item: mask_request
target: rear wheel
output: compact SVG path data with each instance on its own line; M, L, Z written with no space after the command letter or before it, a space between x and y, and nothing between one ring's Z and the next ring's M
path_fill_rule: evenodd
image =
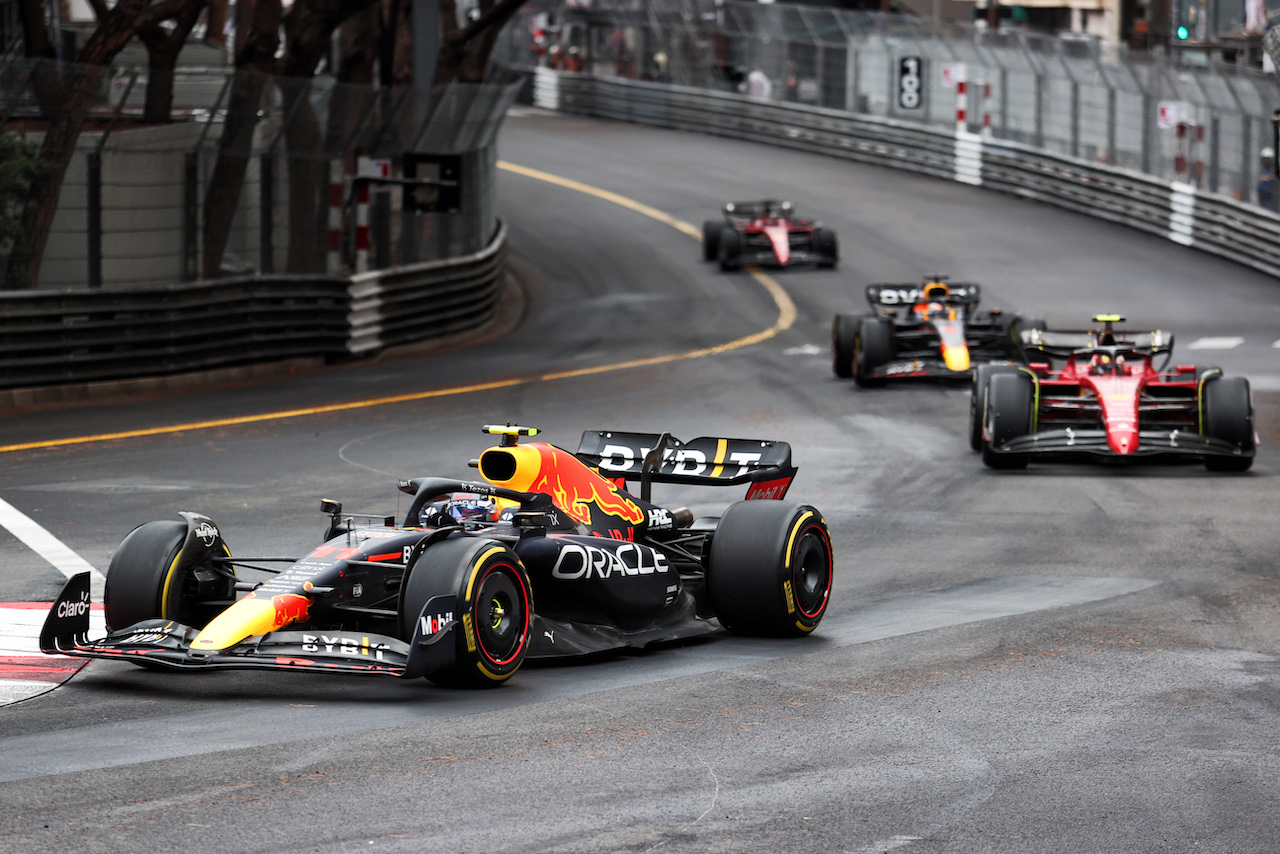
M997 374L990 379L987 406L987 432L990 440L982 446L983 461L989 467L997 469L1018 469L1027 467L1028 455L1024 453L997 453L996 449L1001 448L1011 439L1029 434L1031 430L1034 395L1034 383L1031 377L1020 372L1015 374Z
M853 376L853 365L857 327L860 318L856 315L836 314L833 320L831 349L832 353L832 366L834 374L838 377L846 379Z
M990 379L997 374L1010 373L1018 373L1019 369L1012 365L978 364L973 373L973 384L971 394L969 430L969 439L971 450L978 451L982 450L983 432L987 409Z
M703 260L712 262L718 258L718 254L721 231L724 226L723 220L706 220L703 225L702 236Z
M457 603L454 665L444 670L426 674L428 679L441 685L461 687L490 687L506 681L520 667L529 643L533 614L532 592L526 571L515 553L497 541L468 537L458 537L431 544L408 570L400 611L402 637L412 638L423 607L435 596L455 595Z
M830 596L833 573L832 549L826 525L818 511L811 507L770 500L736 502L725 511L715 530L708 559L707 582L709 600L720 623L734 634L765 636L801 636L812 632L823 618Z
M890 361L894 354L893 328L890 321L874 317L863 317L858 321L854 345L853 366L854 381L860 386L869 387L882 385L885 380L871 375L875 368Z
M104 608L106 624L110 630L119 630L145 620L163 619L202 629L235 599L234 574L230 568L215 567L208 561L183 565L182 550L187 531L186 522L154 521L141 525L125 537L113 556L107 571L104 592Z
M721 229L718 246L718 258L721 269L728 271L737 269L741 265L742 237L740 232L730 227L726 227Z
M1241 453L1237 456L1205 456L1205 467L1211 471L1244 471L1250 468L1253 460L1254 441L1253 411L1248 380L1241 377L1212 377L1204 383L1202 395L1203 427L1205 435L1230 443Z
M818 267L833 268L837 265L839 258L838 240L835 231L826 227L819 227L813 230L812 243L814 253L822 257L817 263Z

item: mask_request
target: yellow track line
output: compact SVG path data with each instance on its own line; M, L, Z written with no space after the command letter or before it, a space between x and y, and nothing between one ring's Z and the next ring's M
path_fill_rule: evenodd
M518 378L320 406L159 427L0 446L0 453L38 449L217 428L358 409L537 383L691 359L718 354L763 342L792 326L796 318L795 305L783 288L773 278L757 268L748 268L748 272L768 291L778 309L777 319L768 329L718 345L685 352L573 370L549 373L534 377ZM701 231L694 226L632 199L566 178L499 160L498 168L608 201L668 225L695 239L701 240Z

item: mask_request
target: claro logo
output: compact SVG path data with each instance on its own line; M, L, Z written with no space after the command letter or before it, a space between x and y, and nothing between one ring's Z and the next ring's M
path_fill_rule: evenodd
M58 603L57 616L61 618L68 617L77 617L82 616L90 610L90 603L87 601L74 602L67 601Z
M615 574L631 576L668 572L667 556L639 545L627 543L613 551L600 548L567 543L562 549L552 570L553 577L568 580L588 579L594 576L605 580Z

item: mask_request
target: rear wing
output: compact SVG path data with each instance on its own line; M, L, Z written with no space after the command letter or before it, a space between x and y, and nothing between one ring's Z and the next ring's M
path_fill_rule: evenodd
M1112 341L1104 341L1102 332L1097 330L1057 331L1027 329L1021 331L1022 345L1028 356L1038 352L1052 358L1067 359L1079 351L1103 347L1117 347L1152 355L1171 354L1174 346L1174 335L1158 330L1146 332L1116 331Z
M724 486L748 483L747 499L780 499L784 497L797 471L791 460L791 448L786 442L776 441L701 437L684 443L667 433L653 434L606 431L584 431L576 457L588 466L596 467L602 476L616 480L641 482L641 499L648 501L650 483Z
M875 284L866 286L866 298L876 315L883 315L883 309L908 308L925 298L923 285L909 284ZM951 293L947 297L939 301L945 304L962 307L971 315L976 310L980 300L980 286L973 283L946 283Z

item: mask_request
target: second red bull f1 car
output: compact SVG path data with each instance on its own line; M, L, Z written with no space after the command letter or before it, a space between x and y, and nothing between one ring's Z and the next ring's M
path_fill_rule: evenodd
M827 608L833 575L832 546L825 522L815 507L782 501L796 473L786 442L714 438L680 442L669 435L587 431L576 454L542 442L518 442L537 430L497 425L485 430L502 438L476 459L483 483L429 476L402 481L399 489L412 497L403 519L346 513L334 500L321 502L330 522L323 543L301 558L233 557L218 525L200 514L181 512L182 521L146 522L124 538L107 571L105 593L106 638L90 639L88 573L70 579L45 621L40 644L45 653L132 662L155 669L204 670L240 668L425 677L443 685L486 686L504 682L528 659L565 658L675 641L724 629L745 635L806 636L818 626ZM748 486L747 496L716 517L695 518L688 509L663 507L650 499L654 483ZM270 573L266 581L246 581L236 570Z
M1158 457L1200 459L1210 471L1245 471L1252 465L1257 443L1248 379L1224 376L1221 368L1183 365L1170 368L1174 336L1160 331L1129 333L1114 328L1125 319L1118 315L1097 315L1101 329L1074 331L1029 330L1023 337L1029 352L1064 362L1060 368L1034 358L1028 366L983 366L975 375L970 408L970 442L990 468L1025 468L1030 459L1085 457L1117 461ZM1153 363L1160 355L1165 358L1159 367Z
M821 267L835 267L839 260L837 233L819 222L795 216L793 207L789 201L728 202L723 209L723 220L705 220L703 227L703 258L708 261L717 260L723 270L731 270L750 265L785 267L797 263L813 263Z
M1018 336L1025 329L1044 327L1043 320L1028 321L997 309L979 312L980 286L972 283L948 283L946 276L928 275L922 285L884 284L866 286L866 298L873 312L869 315L836 314L832 331L832 365L836 377L853 378L860 387L879 386L892 379L919 378L969 379L972 364L993 362L1012 364L1025 361Z

